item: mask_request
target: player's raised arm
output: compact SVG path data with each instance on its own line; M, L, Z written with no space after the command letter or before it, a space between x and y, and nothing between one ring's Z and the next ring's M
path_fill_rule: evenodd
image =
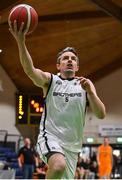
M16 40L18 45L20 60L20 61L25 72L34 83L35 84L40 87L45 88L49 84L51 77L50 73L46 72L44 72L41 70L34 67L32 59L28 51L25 43L26 31L25 29L23 32L24 23L22 23L19 30L17 30L17 24L16 19L14 22L14 26L12 27L10 23L10 27L9 29L12 34Z

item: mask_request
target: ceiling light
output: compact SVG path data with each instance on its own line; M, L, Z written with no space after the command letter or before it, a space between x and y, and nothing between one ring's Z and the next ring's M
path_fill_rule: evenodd
M89 143L93 143L94 142L94 138L89 137L88 139L87 137L87 142Z
M122 143L122 137L118 137L117 140L118 143Z
M2 49L0 49L0 54L2 51Z

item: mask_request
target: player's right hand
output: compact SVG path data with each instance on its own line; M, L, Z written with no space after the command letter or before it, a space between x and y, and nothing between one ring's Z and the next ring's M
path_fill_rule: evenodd
M25 41L25 37L26 31L23 31L24 26L24 22L22 22L22 23L19 30L17 30L17 22L15 19L13 26L12 25L10 22L9 26L9 30L13 36L16 40L17 42L21 42Z

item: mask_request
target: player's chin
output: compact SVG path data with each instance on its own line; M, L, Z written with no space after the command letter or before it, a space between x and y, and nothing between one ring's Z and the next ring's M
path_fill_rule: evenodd
M75 71L71 68L66 69L65 72L69 73L67 72L71 73Z
M66 69L65 72L65 74L69 75L73 75L74 74L74 70L72 69Z

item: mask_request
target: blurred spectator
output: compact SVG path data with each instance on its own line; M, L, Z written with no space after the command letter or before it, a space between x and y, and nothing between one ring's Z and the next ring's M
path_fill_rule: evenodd
M91 159L89 158L84 159L80 157L79 156L76 170L75 179L94 179L98 177L98 175L97 177L98 169L96 161L91 162Z
M94 175L94 179L98 179L98 166L96 161L92 161L91 163L90 170L93 174Z
M38 159L38 167L36 167L37 178L38 177L40 179L45 179L46 173L48 168L47 164L45 164L39 157Z
M83 167L79 167L77 166L75 175L75 179L85 179L85 169Z
M18 155L18 159L19 167L22 168L23 172L23 179L32 179L35 167L36 166L38 166L38 163L37 154L34 149L31 145L31 140L29 138L25 138L24 141L24 146L19 150Z
M75 179L84 179L85 175L85 168L84 170L85 163L83 158L79 156L78 159L76 171L75 175Z
M91 161L97 161L96 152L93 152L92 156L91 157Z
M122 178L122 154L121 152L118 158L118 163L117 161L118 165L118 172L121 180Z
M85 170L89 170L90 168L91 163L91 159L90 158L86 158L86 161L84 163L84 168Z
M113 162L112 173L112 177L113 179L116 178L117 168L117 157L114 153L113 156Z

